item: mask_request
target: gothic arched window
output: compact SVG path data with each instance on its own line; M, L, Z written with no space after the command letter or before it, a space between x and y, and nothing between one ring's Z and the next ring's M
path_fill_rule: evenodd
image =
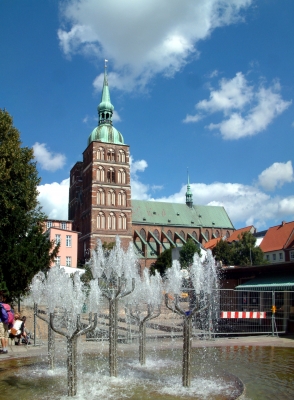
M118 182L123 184L126 183L126 173L124 169L120 169L118 172Z
M97 151L97 159L100 160L104 160L104 149L101 147L99 147Z
M179 236L180 234L181 238L185 239L185 235L184 231L180 231Z
M219 230L216 230L215 232L215 236L217 239L220 235L220 234Z
M108 217L108 229L113 230L117 229L116 228L116 221L115 214L111 212Z
M127 219L125 214L123 213L121 213L119 217L118 225L118 229L125 230L126 230L127 226Z
M195 230L194 232L193 230L192 235L196 240L198 240L198 236Z
M99 212L97 218L97 228L100 229L105 229L105 216L103 212Z
M210 239L210 235L208 230L206 230L205 232L205 236L209 242Z
M109 189L108 196L108 205L110 205L115 206L116 201L115 200L115 191L111 189L110 191Z
M229 238L230 236L230 232L228 230L226 233L226 237Z
M109 149L107 153L107 161L115 161L115 153L113 149Z
M154 236L158 239L159 239L159 232L156 228L153 232Z
M140 230L140 234L143 239L146 240L146 232L143 228Z
M110 183L115 183L115 172L113 168L111 166L107 172L107 182Z
M96 173L97 177L97 180L101 182L104 182L105 176L105 172L103 167L99 166Z
M125 163L126 161L126 156L124 151L123 150L119 150L118 159L119 162Z
M173 235L171 231L169 229L167 232L167 236L172 240L173 239Z
M118 205L122 206L126 206L126 192L124 191L120 191L118 195Z
M105 205L105 193L103 189L98 189L97 194L97 205Z

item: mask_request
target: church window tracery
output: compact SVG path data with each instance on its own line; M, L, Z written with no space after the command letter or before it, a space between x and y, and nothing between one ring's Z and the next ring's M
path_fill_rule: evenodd
M115 172L113 168L111 166L107 172L107 182L110 183L115 183Z
M105 229L105 216L103 212L99 212L97 218L97 228L100 229Z
M126 206L126 192L124 191L120 191L118 195L118 205L122 206Z
M111 212L108 217L108 229L113 230L117 229L116 228L116 219L115 214Z
M105 205L105 193L103 189L99 189L97 192L97 204L100 205Z
M100 160L104 160L104 149L101 147L99 147L97 151L97 159Z
M113 149L109 149L107 153L107 161L115 161L115 151Z
M103 167L99 166L96 173L97 177L97 180L101 182L104 182L105 176L105 172Z
M121 230L125 230L127 226L126 221L127 223L127 219L125 214L123 213L121 213L119 217L119 224L118 228Z
M124 163L126 162L126 156L124 151L123 150L119 150L118 159L119 162Z
M115 206L116 200L115 191L111 189L108 193L108 205L110 205Z
M126 173L124 169L119 169L118 174L118 182L124 184L126 183Z

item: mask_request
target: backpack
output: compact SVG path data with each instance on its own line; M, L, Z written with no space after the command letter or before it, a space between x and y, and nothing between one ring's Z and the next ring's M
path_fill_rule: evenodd
M3 308L2 303L0 303L0 318L1 322L7 324L8 322L8 314L4 307Z
M7 323L9 328L11 328L13 326L14 320L14 314L12 310L11 309L10 305L6 304L7 303L2 303L2 315L3 313L3 308L6 312L8 317L7 320L7 322L3 321L5 323Z

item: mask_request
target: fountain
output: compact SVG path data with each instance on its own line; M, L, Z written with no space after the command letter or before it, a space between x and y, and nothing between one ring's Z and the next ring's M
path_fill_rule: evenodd
M149 272L146 268L143 272L143 277L137 281L136 287L131 296L127 305L131 317L136 321L139 326L139 361L141 365L146 365L146 326L147 322L158 317L161 312L162 282L159 274L156 270L155 276L150 277Z
M99 302L100 294L99 286L95 285L94 281L90 283L90 289L87 293L78 273L75 273L72 277L66 274L63 269L57 267L53 267L46 276L40 273L35 276L31 285L31 291L34 302L34 310L37 309L37 302L45 301L46 306L48 310L49 319L41 317L48 325L48 350L49 368L54 368L55 364L55 342L51 330L65 337L67 341L67 378L68 396L75 396L77 389L77 366L76 362L77 348L77 338L96 328L97 324L97 310ZM86 327L82 326L81 321L81 317L82 307L87 303L89 311L89 321ZM92 320L92 313L94 310L94 320Z
M33 359L17 360L17 365L10 361L2 361L3 368L0 372L0 400L8 397L9 383L16 372L18 385L13 390L14 396L26 400L33 396L44 399L61 397L64 392L63 382L66 368L67 372L67 394L81 400L90 396L108 399L119 399L123 397L142 400L153 399L172 400L180 398L210 399L236 399L242 392L242 385L238 379L230 374L237 372L248 383L248 372L253 374L252 355L249 350L243 349L238 354L237 347L215 348L215 342L207 342L208 347L191 347L192 337L195 332L195 320L207 328L214 314L219 312L216 301L217 293L217 282L214 266L214 261L210 253L203 264L196 255L193 263L183 274L177 261L168 272L163 283L159 275L149 276L147 269L139 277L137 258L131 245L127 250L123 250L117 237L114 249L105 253L99 241L89 263L94 278L87 286L82 283L78 275L69 276L57 268L52 268L47 275L40 274L34 278L31 287L32 298L37 311L37 304L44 304L48 312L41 317L47 322L49 331L66 338L67 363L64 368L63 351L55 353L55 347L60 350L64 342L59 339L48 344L49 368L42 369L42 361ZM158 325L159 314L167 311L176 318L175 330L166 334L167 339L147 340L152 324L154 331ZM105 367L107 363L103 341L83 342L82 346L77 346L77 339L87 332L95 329L102 330L109 319L108 371ZM121 310L127 308L134 327L133 341L120 344L118 349L118 327L125 330ZM262 371L272 349L257 350L255 375ZM107 301L109 313L102 315L103 298ZM293 378L294 369L291 363L285 367ZM175 333L184 330L180 344ZM284 356L276 350L277 360L285 360ZM182 364L182 383L178 373ZM82 313L82 308L86 305L87 313ZM8 363L16 369L7 368ZM188 296L183 302L183 293ZM137 359L139 341L139 363ZM294 394L288 386L288 393ZM274 363L274 368L278 370L278 365ZM222 371L225 365L228 372ZM267 381L265 387L271 387ZM76 381L81 374L83 378ZM97 319L97 312L101 313ZM50 372L55 365L54 371Z
M213 304L212 299L212 293L217 287L218 280L215 268L215 263L213 258L211 252L208 252L206 262L201 262L199 255L195 252L192 265L186 270L184 270L186 279L183 278L181 267L178 261L174 261L172 267L167 271L166 278L166 283L165 304L168 309L175 313L182 316L183 320L183 351L182 374L182 382L184 387L189 387L191 384L191 359L192 337L192 317L209 309L209 318L211 321L211 312ZM186 289L192 298L190 301L190 309L186 310L181 307L179 301L179 295ZM183 288L183 281L186 281L189 285Z
M90 265L93 277L97 280L98 287L102 289L102 295L109 301L109 370L110 376L117 377L117 348L118 328L117 324L118 312L118 301L134 292L136 277L138 281L138 263L137 258L133 250L131 242L128 249L125 253L121 246L119 237L116 237L115 247L109 253L104 251L100 240L97 241L97 246L93 253L90 261Z

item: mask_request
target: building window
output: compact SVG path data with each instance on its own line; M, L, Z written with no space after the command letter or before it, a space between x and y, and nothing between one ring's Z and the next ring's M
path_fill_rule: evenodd
M55 266L60 266L60 256L56 256L58 257L55 257Z
M116 228L116 221L115 214L111 212L108 217L108 229L115 230Z
M66 247L71 247L72 245L72 236L70 235L66 235Z
M115 153L113 149L109 149L107 153L107 161L115 161Z
M169 229L167 232L167 236L172 240L173 239L173 235L171 231Z
M97 180L101 182L104 182L105 177L105 173L103 167L99 166L96 173Z
M47 221L47 229L51 228L52 226L52 221Z
M158 239L159 239L159 232L156 228L153 232L154 236Z
M181 238L185 239L185 235L184 231L180 231L179 235L180 235Z
M216 230L215 232L215 236L217 239L220 235L220 234L219 230Z
M126 159L125 152L123 150L119 150L118 159L119 162L125 163Z
M283 253L280 252L279 255L279 259L282 260L283 260Z
M118 172L118 183L122 183L125 184L126 182L126 173L124 169L120 169Z
M290 251L290 259L293 260L294 260L294 251Z
M110 205L115 206L116 201L115 196L115 192L114 190L110 190L108 193L108 205Z
M118 195L118 205L125 206L126 206L126 192L124 191L120 191Z
M55 237L55 244L57 245L61 243L61 235L60 234L56 234Z
M272 256L274 262L276 259L276 254L274 254Z
M110 168L107 172L107 182L110 183L115 183L115 172L113 168Z
M118 228L122 230L126 230L127 224L127 220L126 215L122 213L121 215L120 213L119 220L119 224Z
M61 229L66 230L67 226L66 222L61 222L60 227L61 225Z
M103 189L99 189L97 193L97 204L100 205L105 205L105 191L104 193Z
M198 236L196 232L194 231L193 230L192 235L196 240L198 240Z
M70 256L66 256L66 266L71 267L71 257Z
M269 255L266 255L266 260L269 261Z
M229 238L230 236L230 232L228 230L226 233L226 237Z
M104 160L104 150L101 146L99 149L98 147L97 154L97 159L100 160Z
M205 236L209 242L210 239L210 235L208 230L206 230L205 232Z
M105 217L104 213L100 212L99 213L97 217L97 228L100 229L105 229Z
M143 228L140 230L140 234L143 239L146 240L146 232Z

